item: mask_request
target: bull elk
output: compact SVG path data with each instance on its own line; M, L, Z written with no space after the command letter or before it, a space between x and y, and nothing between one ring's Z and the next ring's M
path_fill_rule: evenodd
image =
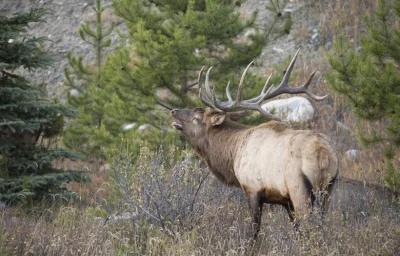
M249 199L249 203L252 213L256 237L260 228L263 203L279 204L286 208L291 222L297 217L301 218L309 215L315 196L315 192L324 191L328 193L338 174L338 161L337 156L328 139L325 135L308 130L293 130L282 122L274 120L252 127L246 126L237 122L236 111L255 110L259 112L270 119L276 119L260 107L263 102L282 94L299 94L304 93L313 99L318 101L323 100L326 96L317 96L311 93L308 89L315 72L311 74L305 85L294 87L289 87L288 82L299 51L297 51L287 68L279 86L270 85L270 75L260 94L254 98L243 100L242 95L243 83L246 73L253 62L248 65L242 74L235 99L231 96L229 82L226 87L227 101L222 101L215 96L214 87L210 86L209 79L211 66L206 73L204 85L200 84L203 68L199 74L199 97L208 108L182 109L175 109L171 110L174 128L181 131L194 149L207 164L212 173L220 180L228 185L240 187Z

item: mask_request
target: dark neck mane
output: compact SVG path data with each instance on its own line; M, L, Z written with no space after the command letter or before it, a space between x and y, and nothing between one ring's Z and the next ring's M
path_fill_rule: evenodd
M233 166L236 153L243 135L247 129L247 127L238 123L230 121L225 121L222 125L210 128L207 133L206 139L198 145L193 145L195 149L207 163L210 169L217 178L228 185L239 186L239 184L235 176Z

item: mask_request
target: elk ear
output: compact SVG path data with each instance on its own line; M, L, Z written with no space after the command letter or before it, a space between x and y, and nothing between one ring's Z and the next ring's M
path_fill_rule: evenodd
M194 114L194 118L198 120L202 120L204 114L204 110L200 108L196 108L193 110Z
M210 118L210 124L211 126L215 126L219 125L223 123L226 117L226 114L224 113L213 113Z

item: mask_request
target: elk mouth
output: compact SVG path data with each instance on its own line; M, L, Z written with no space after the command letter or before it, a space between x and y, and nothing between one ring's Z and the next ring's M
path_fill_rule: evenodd
M179 121L175 120L172 122L172 125L175 129L180 130L184 129L183 128L182 122L181 124Z

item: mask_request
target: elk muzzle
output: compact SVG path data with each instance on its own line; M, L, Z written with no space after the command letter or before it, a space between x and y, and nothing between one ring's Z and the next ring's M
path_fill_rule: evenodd
M176 129L178 130L182 130L183 128L183 124L179 117L180 116L179 112L180 113L179 109L172 109L170 112L173 118L172 126Z

